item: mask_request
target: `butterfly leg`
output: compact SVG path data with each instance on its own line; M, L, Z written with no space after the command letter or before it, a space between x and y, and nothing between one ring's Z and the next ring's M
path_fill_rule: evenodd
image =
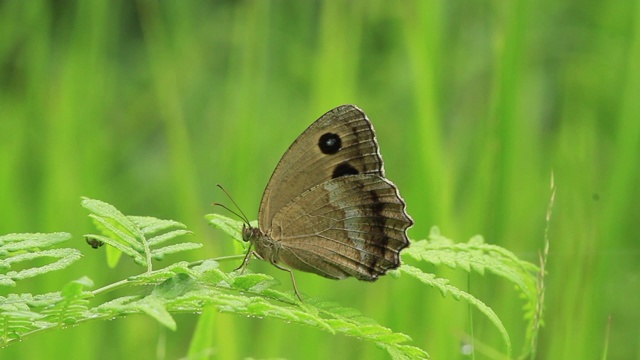
M300 301L301 302L303 302L301 295L298 290L293 272L289 269L281 266L279 264L273 263L272 263L275 267L281 270L289 272L292 282L294 289L296 295Z
M252 255L256 255L256 257L260 258L260 257L256 252L252 250L252 244L250 244L247 252L241 264L238 268L235 269L236 271L241 269L241 274L243 274L252 256Z

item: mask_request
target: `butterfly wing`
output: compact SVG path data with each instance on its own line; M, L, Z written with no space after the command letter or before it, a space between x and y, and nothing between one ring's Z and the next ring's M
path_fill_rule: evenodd
M405 210L405 204L394 184L381 176L368 174L360 174L330 179L304 192L280 210L274 217L270 236L279 246L273 260L297 269L318 274L327 278L338 279L353 276L361 280L373 281L388 270L399 267L399 252L410 244L405 231L414 223Z
M370 174L384 177L383 164L373 128L363 111L353 105L344 105L329 111L307 128L287 150L276 167L267 185L260 205L259 218L260 229L266 233L271 228L274 216L297 196L319 184L345 175Z

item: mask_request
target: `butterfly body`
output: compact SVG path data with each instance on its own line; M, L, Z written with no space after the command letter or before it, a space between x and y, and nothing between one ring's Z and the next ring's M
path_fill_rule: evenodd
M383 163L372 126L363 111L352 105L343 105L326 113L303 132L282 157L265 190L260 208L257 228L246 226L243 231L243 238L254 246L256 255L289 272L288 267L317 274L332 279L341 279L351 276L361 280L373 281L390 269L400 266L399 252L410 244L405 232L413 223L396 186L385 177Z

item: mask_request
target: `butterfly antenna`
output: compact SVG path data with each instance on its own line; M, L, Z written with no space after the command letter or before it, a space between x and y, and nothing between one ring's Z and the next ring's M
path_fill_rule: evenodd
M219 206L223 208L236 216L242 220L243 222L246 221L245 218L225 205L221 203L215 202L211 204L213 205L211 206Z
M244 221L248 225L249 225L249 221L247 216L246 215L230 195L226 190L221 184L216 184L216 186L220 188L227 196L230 200L235 206L239 212L239 213L230 209L230 208L222 204L218 203L214 203L213 206L217 205L222 207L233 214L237 216Z

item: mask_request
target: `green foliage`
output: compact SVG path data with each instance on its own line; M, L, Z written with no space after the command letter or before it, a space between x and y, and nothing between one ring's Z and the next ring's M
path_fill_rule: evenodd
M441 235L437 227L433 227L428 240L413 241L410 247L402 252L403 259L410 258L435 265L445 265L453 269L461 269L468 272L474 271L482 275L487 271L495 274L514 284L526 301L524 318L529 320L529 328L533 327L534 312L532 310L539 309L537 278L539 267L519 259L512 253L501 247L484 243L483 238L479 236L473 237L469 242L457 244ZM414 266L403 264L400 268L394 271L395 274L404 274L415 278L423 283L439 290L443 297L449 295L458 300L463 300L474 307L487 317L498 329L506 345L507 358L511 355L512 349L511 341L507 330L493 310L481 301L470 294L454 286L450 285L447 279L437 278L434 274L426 273ZM217 214L207 215L207 218L212 225L224 231L238 241L242 241L241 233L242 223ZM526 356L532 349L526 348L521 356ZM387 349L392 356L398 349ZM530 343L531 338L527 338L525 343ZM249 288L245 284L240 287ZM527 334L534 333L528 330Z
M42 320L48 323L46 326L59 326L70 325L82 320L89 315L88 310L89 302L88 298L92 296L91 293L82 291L86 287L92 287L93 283L88 277L83 278L73 281L65 285L60 294L59 298L51 297L55 302L43 308L41 312L44 316Z
M77 280L69 282L60 292L50 293L34 296L30 294L10 294L5 297L0 297L0 321L3 325L2 329L0 346L19 339L36 332L57 327L62 327L90 319L89 303L88 298L92 297L91 293L83 290L85 286L93 286L92 281L84 277Z
M82 203L102 234L85 235L117 249L148 269L142 273L92 291L85 290L94 286L88 276L69 282L61 291L39 295L13 294L0 298L0 316L2 345L40 331L63 327L91 320L108 319L135 314L146 314L174 332L177 326L172 313L200 313L207 307L213 307L221 312L250 317L278 319L286 323L304 325L336 335L343 335L368 341L387 352L393 359L425 359L429 355L418 347L406 343L412 339L407 335L393 331L362 315L358 310L317 298L305 297L304 302L299 302L294 294L277 290L278 281L266 274L221 271L218 260L204 260L193 263L177 262L156 270L151 267L151 260L162 257L158 255L197 248L199 243L183 243L157 247L181 235L189 234L180 223L148 217L126 216L109 204L84 197ZM456 244L445 238L434 228L429 239L413 242L411 247L403 253L405 258L481 273L492 272L515 284L533 309L534 305L536 267L520 260L504 249L486 244L478 236L465 244ZM416 279L439 290L443 296L449 295L458 300L462 299L477 308L498 328L506 344L507 355L512 351L508 333L493 310L471 295L449 284L447 280L425 272L414 266L404 264L396 272ZM24 254L41 253L40 247L50 247L70 238L69 234L14 234L1 237L5 264L11 264L11 260ZM242 223L219 215L208 215L209 222L240 241ZM116 288L130 289L129 293L107 300L98 300L97 296L109 293ZM65 267L57 261L56 266L34 267L36 274L42 274ZM143 295L132 290L142 285L149 289ZM62 252L80 255L76 249L57 249ZM25 278L14 274L11 279Z
M466 243L455 243L451 240L441 235L439 229L435 227L431 229L428 240L424 240L412 242L411 246L403 252L403 257L410 258L435 265L445 265L450 268L463 270L467 272L475 272L483 275L487 272L497 275L514 284L524 301L524 317L529 323L527 329L532 329L537 326L534 322L539 320L537 312L541 311L542 307L539 294L542 290L539 285L541 280L538 276L540 268L528 262L519 259L511 252L501 247L484 243L482 236L475 236ZM404 265L398 271L416 278L422 282L439 290L443 296L450 295L456 299L463 299L483 313L498 329L507 346L507 353L511 354L511 342L506 329L493 310L471 295L459 289L448 284L448 280L438 278L433 274L428 274L412 266ZM525 344L530 345L535 332L528 330ZM530 347L525 347L523 356L534 350Z
M170 283L170 279L188 268L187 263L177 263L155 272L151 271L151 259L160 260L167 254L198 248L201 244L187 243L159 246L181 235L189 234L179 222L148 217L126 216L109 204L96 200L84 198L81 204L91 212L90 216L103 235L85 235L85 238L94 240L110 245L128 255L137 263L147 267L147 272L91 292L83 289L93 287L93 282L87 277L72 281L63 287L61 291L37 295L27 294L11 294L0 298L0 320L3 325L1 336L4 344L35 332L73 324L94 319L106 318L132 313L147 313L169 328L175 329L175 323L158 298L167 295L167 286L158 286L156 291L139 299L134 296L132 301L126 301L129 297L120 298L92 307L90 301L95 295L126 285L153 285L162 281ZM66 248L46 249L71 238L71 234L63 233L51 234L11 234L0 237L0 252L2 256L2 268L8 271L0 277L0 285L14 286L16 281L62 269L81 257L80 251ZM35 260L40 257L59 258L54 262L40 266L36 265L17 271L11 270L12 264ZM119 302L125 304L118 307L112 305Z
M366 340L387 351L395 359L424 359L428 357L425 351L406 343L411 340L409 336L395 332L360 314L357 310L319 299L308 298L301 304L292 293L284 293L273 288L279 283L273 278L264 274L242 273L236 271L229 273L220 270L218 261L206 260L193 263L178 262L157 270L150 269L142 273L92 291L84 290L93 287L93 283L87 276L70 282L60 291L40 295L24 294L11 294L0 298L1 346L41 331L64 327L92 320L108 319L135 314L146 314L167 328L175 331L177 326L172 313L200 313L209 305L221 312L250 317L279 319L287 323L309 326L333 334L338 334ZM84 198L81 204L90 211L89 217L93 219L101 234L84 235L116 248L139 264L149 266L151 259L158 259L157 255L196 248L200 244L186 243L157 247L167 241L188 233L180 223L148 217L125 216L114 207L101 201ZM38 246L52 246L71 237L67 234L13 234L1 238L10 245L5 246L8 264L21 251L37 251ZM241 223L213 215L211 223L220 224L231 233L238 235L237 230ZM130 290L128 294L100 302L96 296L109 293L116 288ZM38 267L41 274L64 267L59 265L55 267ZM143 284L150 289L145 294L138 294L135 290ZM80 253L76 249L69 254Z
M11 234L0 236L0 269L3 273L0 274L0 286L15 286L17 281L37 276L51 271L64 269L72 263L81 258L81 254L78 250L69 248L51 249L47 249L53 246L70 239L71 235L67 233L35 234L26 233L24 234ZM20 270L11 270L16 265L25 262L31 262L39 258L53 258L58 260L41 266L26 267Z
M121 253L131 256L138 265L146 266L149 271L152 267L152 260L162 260L165 255L200 248L203 244L186 242L160 247L158 246L179 236L191 233L184 229L186 225L170 220L162 220L150 217L132 216L125 216L113 206L98 200L83 198L82 206L91 211L89 217L93 219L97 228L101 231L102 235L88 234L85 238L108 244L119 251L111 259L110 264L115 266ZM174 228L180 228L176 230L166 231ZM164 231L168 232L157 234Z
M209 222L212 225L226 233L231 236L232 239L238 240L239 243L248 246L246 242L242 240L242 227L240 226L238 221L222 215L213 213L215 214L206 214L205 217ZM257 222L253 222L252 226L257 226Z

